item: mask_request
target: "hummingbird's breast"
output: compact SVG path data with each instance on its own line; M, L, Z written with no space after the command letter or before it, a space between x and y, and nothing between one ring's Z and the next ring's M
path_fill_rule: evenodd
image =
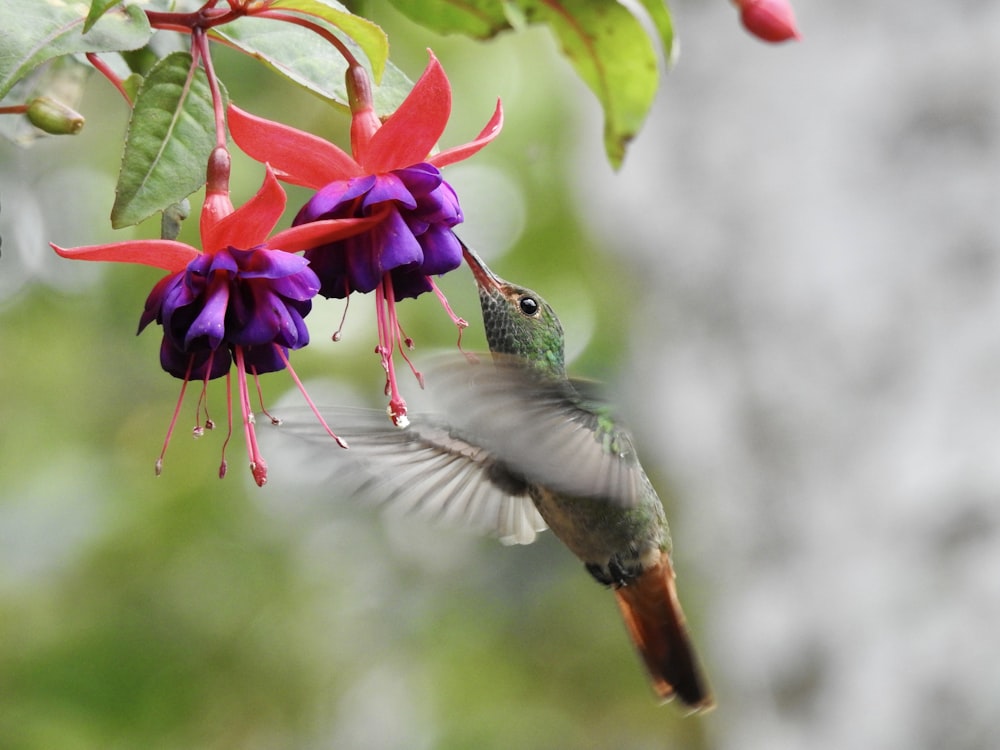
M533 502L553 533L580 559L590 568L608 569L609 561L636 574L656 563L662 551L670 552L669 532L662 505L650 485L648 493L636 507L624 508L606 499L569 497L538 486L531 486L530 491Z

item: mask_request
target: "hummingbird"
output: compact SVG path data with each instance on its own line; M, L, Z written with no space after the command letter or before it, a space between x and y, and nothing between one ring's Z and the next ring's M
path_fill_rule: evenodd
M587 395L582 384L566 376L563 328L549 304L534 291L503 280L471 249L463 245L463 253L477 284L491 362L480 361L472 355L428 372L427 383L436 382L446 417L412 414L408 427L374 426L363 418L354 426L337 411L337 432L349 442L351 452L369 468L355 493L494 534L507 544L529 544L540 530L551 529L598 583L612 590L629 634L644 663L654 692L663 703L676 697L692 713L715 706L691 643L676 589L669 530L662 504L639 461L630 435L606 404Z

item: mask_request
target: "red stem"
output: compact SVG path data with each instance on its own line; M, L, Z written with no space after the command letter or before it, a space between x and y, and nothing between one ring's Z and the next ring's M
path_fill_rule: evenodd
M94 53L87 53L86 56L88 60L119 92L130 106L132 105L132 99L124 87L122 81L110 68L105 62Z
M345 59L350 67L361 65L347 46L334 34L328 29L310 20L278 11L267 11L252 14L257 17L268 18L294 24L310 30L322 37L337 49Z
M201 28L195 28L192 33L192 48L197 51L200 56L208 81L212 97L216 135L216 147L225 149L227 145L225 116L221 93L212 63L210 49L205 31Z

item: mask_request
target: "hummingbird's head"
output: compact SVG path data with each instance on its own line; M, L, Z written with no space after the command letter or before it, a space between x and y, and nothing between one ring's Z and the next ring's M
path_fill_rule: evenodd
M547 375L565 378L564 353L564 336L560 322L551 307L534 291L508 282L494 274L476 253L463 245L463 252L477 283L487 339L490 350L495 354L516 356Z

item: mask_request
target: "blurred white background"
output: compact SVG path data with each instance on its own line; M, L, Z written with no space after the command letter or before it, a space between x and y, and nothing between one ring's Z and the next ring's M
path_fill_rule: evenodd
M628 258L643 304L633 323L631 364L619 389L641 421L646 454L663 457L659 469L676 483L672 515L682 597L688 579L703 587L699 627L719 696L718 717L704 722L719 748L989 748L1000 742L1000 219L1000 5L976 0L932 5L903 2L796 3L805 41L777 49L708 37L731 8L691 0L674 4L683 48L653 114L617 178L605 179L601 159L585 143L581 148L578 197L608 246Z

